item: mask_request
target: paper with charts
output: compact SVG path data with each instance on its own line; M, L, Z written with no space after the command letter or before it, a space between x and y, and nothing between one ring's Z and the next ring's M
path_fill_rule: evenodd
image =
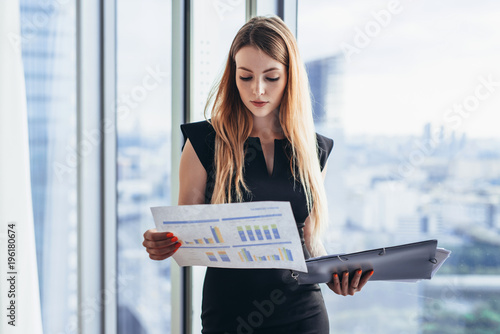
M307 272L304 256L294 216L289 202L248 202L244 203L217 204L213 205L194 205L163 207L151 207L156 226L158 231L172 232L178 237L182 245L173 256L174 260L181 266L200 266L234 268L275 268L290 269Z

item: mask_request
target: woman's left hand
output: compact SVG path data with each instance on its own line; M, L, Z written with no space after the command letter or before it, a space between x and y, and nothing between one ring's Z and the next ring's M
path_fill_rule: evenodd
M347 272L342 273L342 282L337 274L333 274L333 282L327 283L328 287L337 294L345 296L349 295L353 295L357 292L360 292L361 290L368 281L373 274L373 269L363 274L360 268L355 273L351 280L349 280L349 273Z

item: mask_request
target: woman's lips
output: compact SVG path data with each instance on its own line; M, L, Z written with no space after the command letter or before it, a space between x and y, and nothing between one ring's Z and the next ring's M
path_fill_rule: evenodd
M252 104L257 107L262 107L268 103L269 102L259 101L251 101Z

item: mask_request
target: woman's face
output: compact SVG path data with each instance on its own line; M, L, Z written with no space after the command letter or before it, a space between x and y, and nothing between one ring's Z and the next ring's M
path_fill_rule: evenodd
M247 46L240 49L235 55L236 69L236 83L241 98L246 107L250 110L254 117L267 117L274 111L278 111L284 92L287 82L287 73L284 65L270 57L260 50L252 46Z

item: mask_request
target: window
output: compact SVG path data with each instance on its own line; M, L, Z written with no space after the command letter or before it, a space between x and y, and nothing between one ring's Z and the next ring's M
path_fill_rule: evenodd
M163 333L170 328L171 307L170 302L170 260L157 262L150 260L142 245L143 234L147 229L154 228L154 222L149 207L170 205L171 147L171 1L148 0L139 2L128 0L118 0L117 5L117 104L116 108L117 126L117 179L118 227L117 236L118 276L123 277L127 284L120 285L118 280L118 333L123 334L147 333L148 334Z
M191 59L192 72L191 78L191 96L192 106L190 112L190 122L204 120L204 109L210 90L217 79L222 75L232 41L238 30L245 22L245 1L214 1L194 0L192 8L193 25ZM202 289L205 272L205 268L197 267L192 267L193 283L193 303L192 307L193 333L201 332L201 309ZM206 118L210 118L210 108Z
M193 82L192 99L193 103L191 113L191 121L204 120L204 108L210 90L216 79L218 79L224 70L230 46L233 39L239 29L245 22L245 1L207 1L195 0L193 4L192 14L193 18L193 44L191 66L192 64L192 74L191 81ZM211 117L209 109L207 117Z
M77 165L76 132L76 55L75 1L20 0L22 56L25 74L27 100L32 194L40 294L44 333L61 333L77 327L77 210L76 171Z
M499 246L500 138L496 126L499 122L498 110L500 106L498 82L500 78L496 59L500 56L500 48L491 41L500 39L499 9L490 1L480 1L473 4L449 1L431 2L366 1L352 3L316 0L299 2L298 19L298 41L308 72L314 99L315 117L318 131L333 138L335 146L330 159L326 183L330 206L331 229L325 240L329 253L355 251L427 239L439 239L439 246L452 250L452 255L434 279L417 284L371 282L354 298L343 298L324 290L332 330L336 333L370 332L375 333L462 333L475 332L494 333L498 327L500 285L499 256L493 250Z

